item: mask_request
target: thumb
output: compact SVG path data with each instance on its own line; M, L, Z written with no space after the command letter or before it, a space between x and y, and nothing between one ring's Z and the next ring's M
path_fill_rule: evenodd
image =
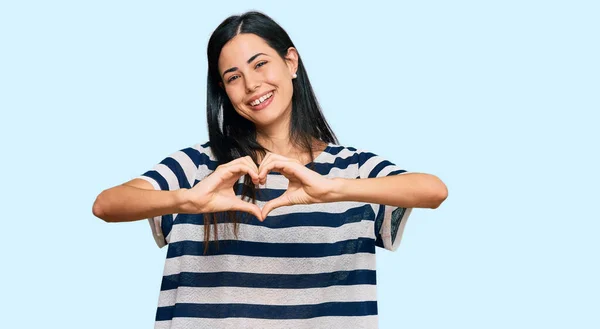
M258 220L263 221L261 210L258 206L249 202L239 200L237 201L236 201L233 208L236 210L243 211L251 214L255 216Z
M284 194L274 199L269 201L263 206L262 211L262 219L266 219L267 215L274 209L284 206L291 205L286 195Z

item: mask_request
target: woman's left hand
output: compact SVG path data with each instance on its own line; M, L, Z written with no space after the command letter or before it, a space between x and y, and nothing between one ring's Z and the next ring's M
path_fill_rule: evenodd
M258 167L259 172L258 176L261 184L265 184L267 175L270 171L275 170L279 172L290 181L287 190L280 196L267 202L262 209L262 218L264 220L270 211L279 207L297 204L307 204L328 202L335 187L335 181L331 179L324 177L303 165L300 161L268 152Z

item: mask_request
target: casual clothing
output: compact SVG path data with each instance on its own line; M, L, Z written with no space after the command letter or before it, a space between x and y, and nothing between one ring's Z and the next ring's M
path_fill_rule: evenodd
M412 209L356 202L339 202L289 206L273 209L262 223L251 214L242 213L237 239L227 217L222 214L218 219L218 249L211 243L208 253L204 254L204 223L202 214L171 214L148 219L158 247L168 247L154 328L377 328L376 267L375 246L394 251L398 248L407 219ZM191 188L216 169L218 164L207 142L176 152L139 177L148 181L158 190L175 190L181 188ZM406 172L387 160L370 152L329 143L325 150L306 166L329 178L339 177L352 179L380 177L401 174ZM287 188L288 180L279 172L270 172L265 186L261 185L257 191L257 203L260 208L268 201L281 195ZM243 180L242 176L233 188L239 197ZM215 240L211 232L210 240Z

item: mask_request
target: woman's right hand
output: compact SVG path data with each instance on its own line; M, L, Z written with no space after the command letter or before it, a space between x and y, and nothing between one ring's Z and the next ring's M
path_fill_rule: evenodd
M255 186L259 183L258 170L257 166L248 155L218 166L213 172L190 189L184 191L184 197L186 201L183 207L184 213L207 213L227 211L243 211L252 214L262 221L261 209L256 205L242 199L236 195L233 189L234 184L245 174L249 174Z

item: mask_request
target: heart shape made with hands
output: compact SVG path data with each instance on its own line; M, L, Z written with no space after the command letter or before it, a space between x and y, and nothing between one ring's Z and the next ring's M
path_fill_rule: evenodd
M308 168L298 160L271 153L267 153L258 167L253 161L248 158L241 160L249 165L243 171L250 175L255 185L265 185L268 173L272 171L277 171L287 178L289 182L287 189L282 195L265 203L262 208L247 201L242 201L252 206L239 209L248 212L254 215L262 222L272 210L280 207L298 204L308 204L330 202L328 199L334 189L334 180L327 178Z

